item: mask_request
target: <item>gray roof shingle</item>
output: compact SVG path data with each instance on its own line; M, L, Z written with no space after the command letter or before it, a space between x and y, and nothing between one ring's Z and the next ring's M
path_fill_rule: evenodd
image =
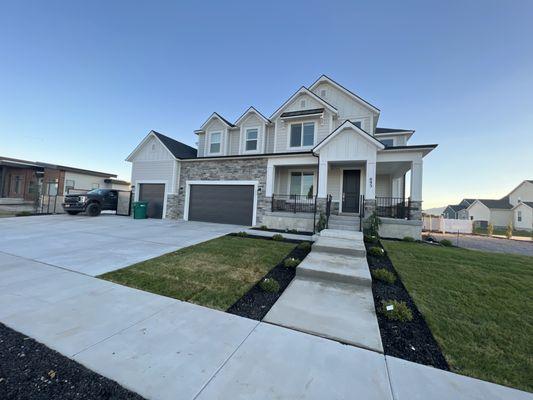
M514 207L509 203L509 199L508 197L504 197L504 198L498 200L490 199L478 199L478 200L489 208L500 209L511 209Z
M155 131L152 131L158 138L168 149L175 157L180 159L183 158L193 158L197 156L197 150L194 148L178 141Z

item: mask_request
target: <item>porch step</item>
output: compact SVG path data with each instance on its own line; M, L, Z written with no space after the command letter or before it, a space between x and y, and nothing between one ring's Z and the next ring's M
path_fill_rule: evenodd
M358 257L366 257L366 250L363 241L355 241L351 240L320 236L315 242L312 246L312 251L320 252L324 252Z
M344 224L339 224L330 222L328 223L328 227L329 229L342 230L356 232L360 231L359 224L352 224L348 225Z
M371 287L371 278L366 258L361 258L336 254L332 254L320 252L311 252L298 266L296 270L296 277L324 280L333 282L354 284Z
M329 218L330 221L334 220L335 221L347 221L352 222L361 220L359 216L349 215L344 215L340 214L340 215L335 214L331 214Z

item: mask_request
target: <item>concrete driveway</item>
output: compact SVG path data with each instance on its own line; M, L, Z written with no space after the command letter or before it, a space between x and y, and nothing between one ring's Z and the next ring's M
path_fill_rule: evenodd
M7 218L0 219L0 252L93 276L121 268L185 247L209 240L240 229L239 226L196 222L151 219L137 220L127 217L108 214L103 214L98 217L60 215Z

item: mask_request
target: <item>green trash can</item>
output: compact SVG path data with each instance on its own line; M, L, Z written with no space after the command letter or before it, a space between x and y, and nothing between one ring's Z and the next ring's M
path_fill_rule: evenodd
M134 219L146 219L147 217L147 210L148 202L143 201L133 202L133 209Z

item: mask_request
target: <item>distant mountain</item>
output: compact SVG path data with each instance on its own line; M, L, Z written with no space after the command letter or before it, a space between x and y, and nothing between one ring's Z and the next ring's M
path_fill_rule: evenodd
M424 213L434 215L441 215L444 210L447 207L435 207L437 208L432 208L423 210Z

